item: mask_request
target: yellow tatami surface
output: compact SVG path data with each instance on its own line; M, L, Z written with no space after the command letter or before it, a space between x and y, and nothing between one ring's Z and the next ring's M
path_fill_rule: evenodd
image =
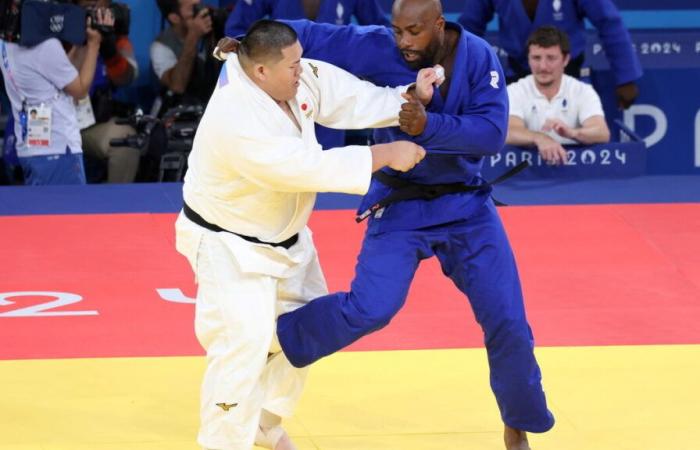
M305 393L295 417L285 424L300 450L501 450L502 425L489 387L485 351L480 349L438 350L340 353L319 362L312 368ZM197 409L199 384L205 359L194 357L51 360L0 361L0 450L196 450ZM537 351L551 408L558 421L550 433L530 436L532 450L700 450L700 345L687 346L657 346L541 348Z

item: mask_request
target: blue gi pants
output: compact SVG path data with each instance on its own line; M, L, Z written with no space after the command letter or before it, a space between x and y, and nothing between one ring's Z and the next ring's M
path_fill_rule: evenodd
M506 235L492 202L488 202L465 221L418 230L394 231L376 234L366 233L350 292L340 292L321 297L294 311L278 317L278 336L285 355L294 366L302 367L343 348L365 335L386 326L404 304L410 284L420 261L434 255L439 259L443 271L468 298L476 318L484 333L491 373L490 380L504 423L516 429L534 432L545 432L553 426L554 418L548 410L541 382L541 374L533 352L533 337L526 319L521 288L514 258Z

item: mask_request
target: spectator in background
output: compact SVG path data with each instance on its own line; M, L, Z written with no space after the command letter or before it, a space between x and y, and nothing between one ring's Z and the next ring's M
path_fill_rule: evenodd
M377 0L250 0L237 2L226 23L225 34L230 37L234 37L244 34L250 25L257 20L267 17L279 20L309 19L321 23L331 23L339 25L349 24L354 16L359 24L389 26L390 22ZM345 131L326 128L317 124L316 133L320 144L326 149L345 145Z
M480 36L484 35L487 23L493 18L494 13L498 13L500 46L507 52L510 68L509 83L529 74L527 48L522 45L534 30L544 25L554 25L566 32L571 39L571 60L566 73L577 78L581 77L580 70L584 62L586 41L585 19L589 20L597 29L615 78L618 106L625 109L629 107L638 96L638 88L636 82L642 75L641 65L635 53L629 34L622 21L620 14L612 0L556 0L552 1L526 0L466 0L464 10L458 21L468 30Z
M24 173L25 184L34 185L61 184L85 184L85 177L80 134L74 102L86 97L93 79L99 50L102 39L100 33L88 26L85 56L78 70L73 66L64 48L64 43L55 37L49 37L30 47L21 46L17 43L0 40L2 56L2 71L8 96L11 101L17 154ZM30 30L22 30L25 36L31 33L38 35L44 30L37 25ZM72 5L66 5L65 15L73 13L69 8L78 8ZM38 111L33 119L29 116L32 109ZM106 19L100 15L98 21L102 22ZM81 38L85 36L80 29ZM63 30L69 33L73 30Z
M319 22L340 25L349 24L354 15L360 25L377 25L390 26L389 21L377 0L250 0L248 1L239 1L227 20L225 31L226 36L234 37L244 34L252 23L267 16L272 19L307 19Z
M563 73L570 60L570 45L566 33L552 26L543 26L532 33L527 42L528 62L533 73L508 86L510 113L506 143L515 146L536 146L542 158L550 164L564 164L568 158L562 144L591 144L609 142L610 132L605 121L604 114L599 96L591 86Z
M78 113L83 114L82 129L83 148L85 155L107 163L107 183L128 183L134 181L138 168L141 153L139 148L110 146L110 139L120 139L137 133L133 127L116 123L116 118L128 116L129 110L113 99L114 89L131 84L138 75L138 67L134 56L133 47L128 37L129 15L125 17L116 17L100 30L102 37L95 76L90 91L91 111L79 106ZM100 11L104 14L112 15L111 0L79 0L78 4L87 10L88 14ZM82 46L76 52L75 61L81 61L85 56L88 47ZM122 6L118 11L124 12L126 7Z
M213 31L213 21L208 8L202 8L199 0L156 0L163 17L170 23L170 27L163 31L151 45L150 54L154 71L167 94L160 109L163 113L169 108L179 103L196 104L205 104L213 91L219 74L221 63L210 56L216 43Z

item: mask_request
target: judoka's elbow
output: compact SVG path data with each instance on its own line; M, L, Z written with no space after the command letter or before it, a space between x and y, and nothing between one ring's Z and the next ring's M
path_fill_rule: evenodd
M484 133L482 143L482 147L480 153L486 156L491 156L499 153L505 144L507 133L507 128L493 127Z

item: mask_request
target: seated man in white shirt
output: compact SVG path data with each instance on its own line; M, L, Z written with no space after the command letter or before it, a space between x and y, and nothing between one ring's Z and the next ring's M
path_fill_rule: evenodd
M508 86L510 113L506 144L521 147L536 146L543 160L550 164L566 164L567 156L562 144L595 144L609 141L610 133L606 123L599 96L591 86L565 74L564 71L570 59L570 45L566 33L552 26L543 26L534 31L527 40L528 59L532 74Z

